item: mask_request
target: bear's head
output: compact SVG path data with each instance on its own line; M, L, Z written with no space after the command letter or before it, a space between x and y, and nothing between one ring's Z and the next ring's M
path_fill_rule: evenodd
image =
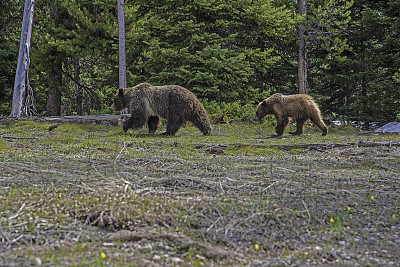
M111 107L110 106L111 111L120 111L126 108L125 104L124 103L124 96L126 89L120 88L117 94L115 95L114 100L114 101Z
M275 94L265 99L261 102L258 105L256 111L255 120L261 121L259 120L263 119L266 115L271 115L275 113L273 112L274 108L274 104L280 102L282 98L282 94Z
M256 110L256 114L254 120L259 121L264 118L267 114L268 104L267 105L266 100L263 100L263 101L259 103Z

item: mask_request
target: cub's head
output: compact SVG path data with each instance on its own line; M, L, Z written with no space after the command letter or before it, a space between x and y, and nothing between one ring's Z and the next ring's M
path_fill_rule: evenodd
M256 111L256 112L254 120L259 121L265 117L268 113L268 105L265 98L265 100L264 100L258 104Z
M281 101L282 97L282 94L275 94L265 99L257 105L256 114L254 119L257 121L259 121L265 117L266 115L270 115L274 114L273 111L273 105Z
M111 111L120 111L126 108L125 104L124 103L124 96L125 92L127 89L120 88L117 94L115 95L114 100L114 101L111 107L110 106Z

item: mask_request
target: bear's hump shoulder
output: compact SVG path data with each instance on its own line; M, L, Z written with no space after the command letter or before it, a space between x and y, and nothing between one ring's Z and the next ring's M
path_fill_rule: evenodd
M274 94L268 98L264 100L268 103L281 102L283 97L283 94L279 93L276 93Z
M268 98L272 99L280 98L284 95L282 93L275 93Z
M136 89L147 88L152 87L152 85L148 83L141 83L137 85L133 88Z

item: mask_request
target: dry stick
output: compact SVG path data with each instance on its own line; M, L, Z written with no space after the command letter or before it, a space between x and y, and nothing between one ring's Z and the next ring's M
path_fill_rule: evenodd
M35 137L23 137L9 136L1 136L2 138L7 139L39 139Z
M221 217L217 218L217 220L205 231L208 232L221 220Z
M310 219L308 219L310 223L311 220L311 216L306 204L303 199L302 202L305 208L309 218Z
M220 189L221 187L222 192L226 193L222 186L221 181L219 181Z
M16 214L8 218L10 220L15 218L18 217L21 211L25 206L25 203L24 203L17 212Z
M281 167L277 167L275 168L280 169L284 171L295 173L296 171L286 168Z
M81 182L82 186L81 185L77 185L80 187L93 192L97 192L99 190L96 190L89 186L85 183L81 181L80 184Z
M10 236L7 232L1 231L0 234L3 238L3 240L6 239L7 243L11 244L9 243L11 243L10 240Z
M120 157L122 153L126 148L126 142L123 142L123 147L115 159L114 162L114 164L116 160Z
M123 142L123 147L115 159L114 158L113 166L115 174L117 175L119 179L123 181L125 185L124 188L124 192L127 192L129 185L132 186L132 183L127 180L122 178L117 171L116 167L116 163L117 159L121 156L123 151L127 149L126 146L126 142Z
M258 212L253 214L246 218L247 219L242 220L242 222L246 222L250 220L256 216L265 214L269 213L266 211L262 211L264 212ZM237 221L239 221L238 219Z
M276 184L282 181L279 180L277 181L276 181L271 184L262 190L261 192L264 192Z
M20 235L20 236L12 240L11 243L15 243L24 236L22 235Z

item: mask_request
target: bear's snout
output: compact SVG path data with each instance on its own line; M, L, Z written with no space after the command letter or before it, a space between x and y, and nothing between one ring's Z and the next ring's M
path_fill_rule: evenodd
M261 119L265 116L258 108L253 119L254 122L258 122L262 120Z

